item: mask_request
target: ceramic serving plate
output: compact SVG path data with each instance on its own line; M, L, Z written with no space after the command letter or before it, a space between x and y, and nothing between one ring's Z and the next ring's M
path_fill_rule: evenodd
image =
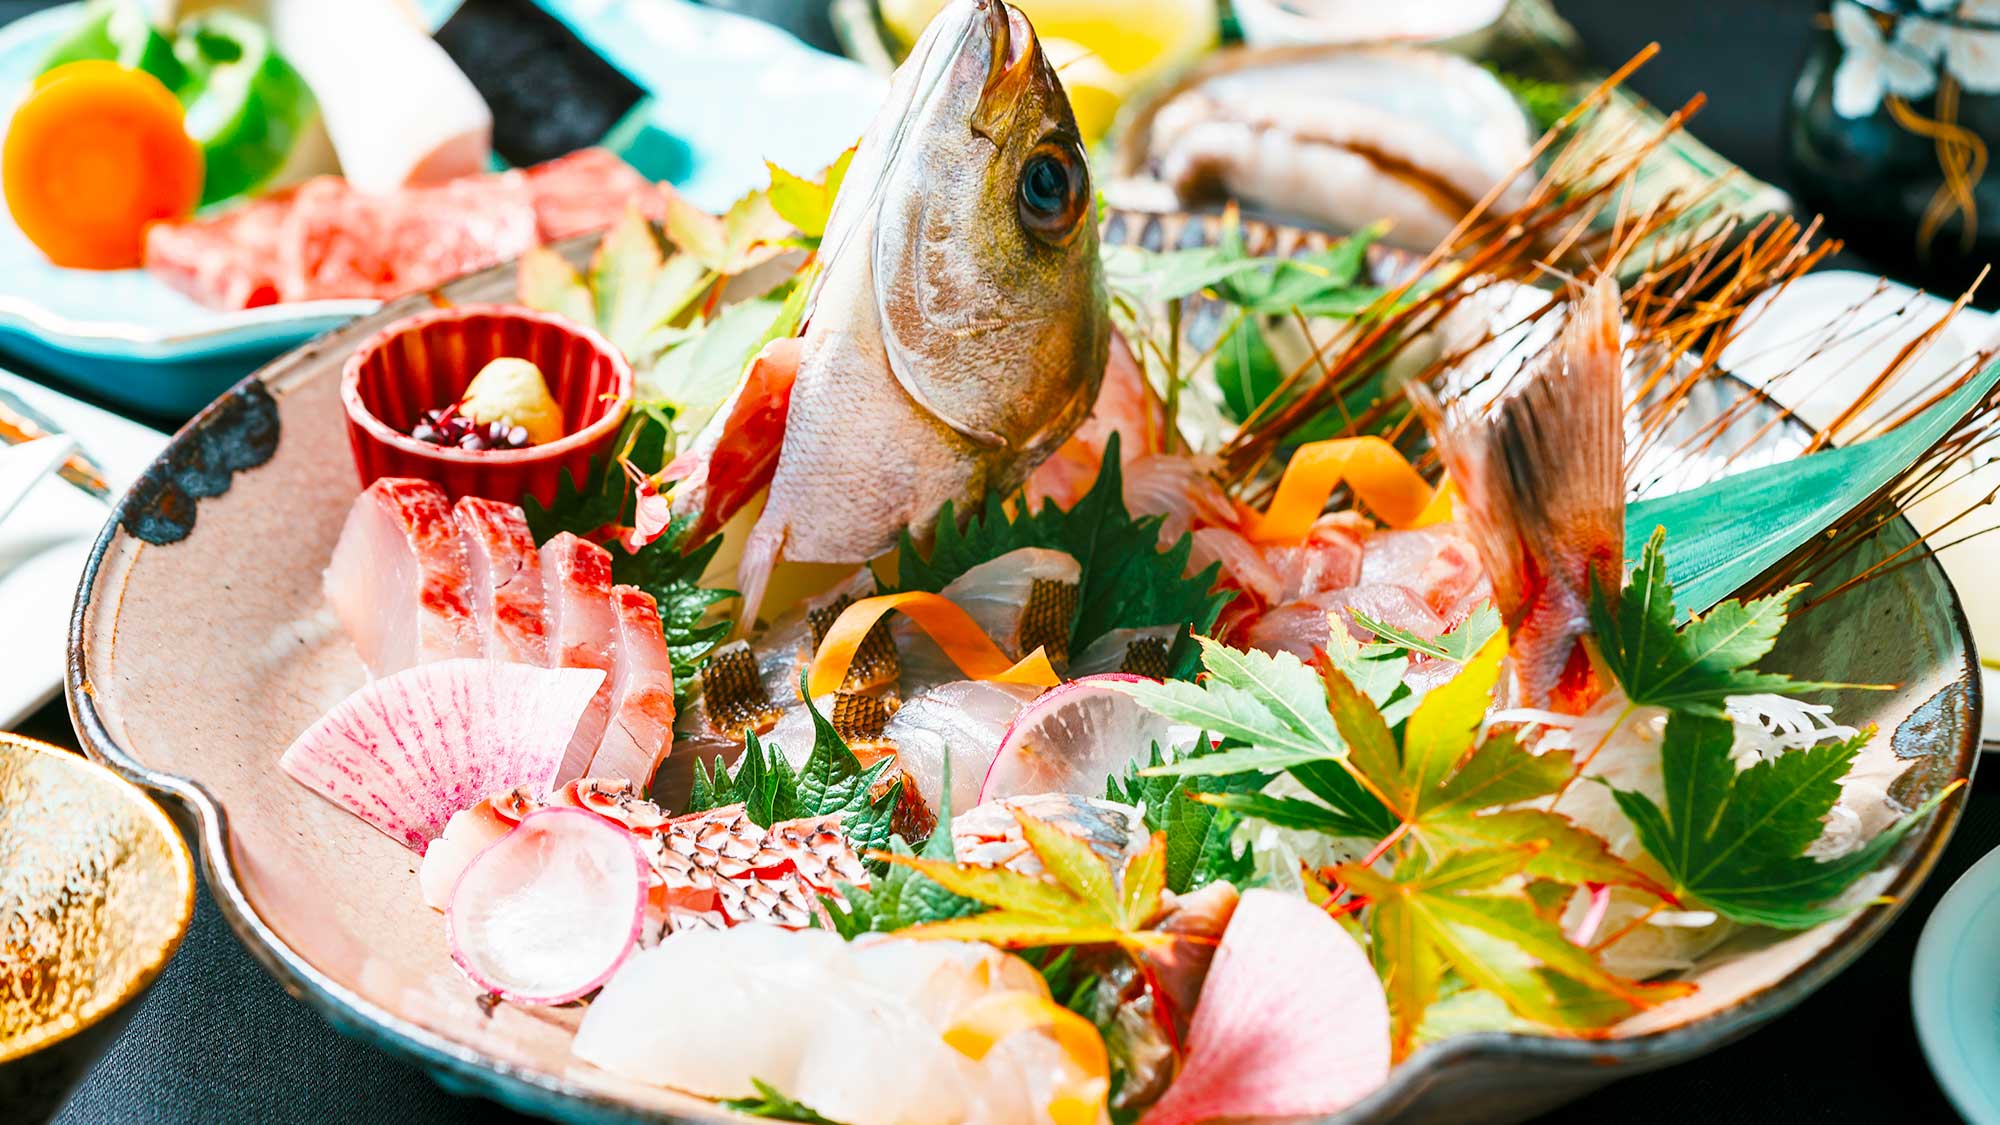
M415 855L287 778L275 764L292 737L364 680L359 662L321 604L320 576L356 490L338 392L341 362L387 320L425 306L409 300L328 334L243 381L185 428L121 503L99 540L75 603L67 694L85 748L112 768L184 805L198 827L201 856L218 904L245 944L288 989L344 1030L421 1061L449 1087L564 1120L724 1120L731 1116L704 1102L628 1082L571 1061L567 1050L577 1011L483 1010L447 956L442 920L418 899ZM1934 863L1960 811L1954 798L1912 833L1860 893L1883 898L1843 919L1800 934L1749 936L1701 962L1697 994L1640 1015L1600 1042L1490 1032L1451 1039L1418 1052L1376 1094L1341 1117L1346 1122L1512 1121L1617 1078L1713 1051L1783 1011L1838 972L1878 936ZM1879 725L1848 792L1871 831L1973 769L1981 693L1957 600L1938 568L1928 562L1897 569L1826 611L1803 616L1771 663L1820 680L1898 684L1894 691L1852 693L1834 700L1844 721ZM501 268L447 286L449 299L466 302L509 298L515 278ZM1711 418L1738 390L1713 382L1685 414ZM1748 415L1717 446L1757 433L1763 420Z
M766 181L765 158L800 171L821 168L861 134L883 95L884 81L853 62L812 49L781 30L753 19L676 0L546 0L544 4L652 93L650 124L687 145L672 179L698 205L717 211ZM136 411L180 419L192 414L253 368L322 332L379 306L374 300L304 302L229 312L206 309L141 270L89 271L56 268L29 242L0 207L0 349ZM53 42L80 19L81 3L41 11L0 28L0 128L28 87ZM450 15L459 0L423 0L417 5L435 25Z

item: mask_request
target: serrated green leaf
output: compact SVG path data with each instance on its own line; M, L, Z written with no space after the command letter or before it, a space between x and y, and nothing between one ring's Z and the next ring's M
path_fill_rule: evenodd
M1180 626L1205 633L1233 595L1214 590L1219 563L1189 577L1185 574L1193 540L1188 535L1164 550L1157 546L1161 517L1132 518L1123 503L1118 434L1108 440L1099 476L1090 491L1069 510L1047 502L1034 512L1010 517L1001 496L989 493L981 510L963 523L949 503L939 514L931 548L925 553L906 532L898 548L898 589L936 592L973 566L1027 546L1063 551L1077 559L1081 569L1079 597L1070 640L1071 651L1080 651L1098 638L1117 629Z
M765 1081L754 1077L750 1080L757 1093L756 1097L723 1099L718 1104L735 1112L758 1118L799 1122L805 1125L843 1125L822 1115L778 1090Z
M1106 799L1141 808L1147 829L1163 834L1166 842L1167 888L1179 894L1194 890L1224 872L1234 870L1237 854L1227 840L1234 825L1230 818L1216 816L1217 809L1197 795L1203 793L1238 793L1259 790L1270 780L1268 775L1252 772L1215 776L1178 777L1141 774L1141 770L1166 765L1167 759L1156 742L1146 760L1129 762L1123 778L1115 774L1107 779ZM1196 750L1181 757L1196 760L1217 754L1207 739L1200 740Z
M854 155L854 148L848 148L828 167L818 182L805 179L767 161L771 182L769 193L771 205L778 214L810 239L816 240L823 235L837 192Z
M594 327L598 324L592 292L582 277L561 254L545 246L534 246L522 255L519 266L518 291L521 302L529 307L559 314L583 326Z
M1149 776L1191 776L1206 772L1218 776L1250 770L1281 769L1293 764L1340 757L1347 751L1326 707L1318 675L1291 653L1240 652L1204 636L1197 638L1207 676L1200 684L1137 682L1109 685L1162 717L1189 724L1246 745L1239 750L1170 763L1143 771Z
M1805 691L1845 685L1794 680L1783 674L1757 672L1752 666L1772 649L1785 622L1788 605L1802 587L1793 587L1747 603L1728 599L1676 629L1675 591L1669 581L1663 531L1656 530L1647 542L1614 614L1602 591L1593 589L1589 613L1603 659L1632 703L1721 719L1726 716L1725 703L1728 696Z
M1814 860L1803 853L1822 835L1825 817L1840 797L1840 781L1873 734L1872 728L1852 739L1790 751L1738 771L1730 755L1735 733L1730 721L1680 713L1670 717L1661 750L1665 809L1642 794L1614 789L1616 801L1634 825L1645 848L1679 886L1699 902L1738 922L1798 930L1843 916L1851 908L1827 904L1882 861L1899 840L1955 788L1951 786L1880 833L1860 849L1830 860Z

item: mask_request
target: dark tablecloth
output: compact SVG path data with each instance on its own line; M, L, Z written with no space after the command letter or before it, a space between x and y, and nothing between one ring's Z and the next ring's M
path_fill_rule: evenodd
M286 996L229 934L204 890L188 939L117 1044L84 1083L58 1120L72 1125L99 1122L305 1123L363 1121L484 1122L520 1119L490 1104L449 1096L406 1062L339 1035L309 1009ZM1551 1123L1646 1123L1941 1122L1956 1119L1925 1067L1913 1034L1908 988L1910 962L1923 921L1951 881L2000 841L2000 775L1991 775L1973 790L1963 823L1930 883L1882 940L1846 972L1790 1013L1728 1049L1688 1065L1615 1084L1544 1119ZM1632 82L1640 94L1671 106L1700 89L1711 99L1692 130L1755 175L1784 184L1779 154L1784 100L1819 5L1811 0L1695 0L1687 3L1557 0L1557 7L1579 27L1596 60L1611 65L1655 39L1667 50ZM58 704L33 717L23 733L74 746L66 715ZM0 21L43 5L0 1ZM762 11L783 9L778 0L754 0Z

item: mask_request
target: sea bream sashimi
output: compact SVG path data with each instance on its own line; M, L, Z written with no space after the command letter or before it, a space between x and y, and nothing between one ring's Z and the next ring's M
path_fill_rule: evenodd
M963 510L990 491L1009 491L1071 434L1090 410L1106 368L1110 332L1085 154L1067 98L1026 17L1000 0L958 0L935 18L892 83L889 98L853 157L821 244L825 265L812 296L767 502L747 542L739 572L744 621L753 621L776 561L862 562L890 548L906 528L924 537L947 500ZM726 432L742 412L731 408L710 424L723 432L698 438L694 448L718 451L751 446ZM677 515L716 504L713 487L676 492ZM702 510L703 526L720 526L730 512Z
M673 670L655 599L644 591L629 585L613 585L610 594L616 622L610 717L588 771L593 777L628 779L644 787L672 748L675 711Z
M584 775L605 735L611 714L618 620L612 601L612 558L605 549L565 531L552 537L540 550L551 654L556 667L598 669L606 678L576 730L557 776L558 783Z
M364 490L351 509L322 580L325 597L371 674L380 678L429 661L482 655L479 628L473 611L471 567L445 492L430 482L404 478L381 478Z
M480 497L463 497L454 505L453 513L468 555L469 591L481 638L481 654L489 658L550 667L551 657L541 566L537 549L520 506Z

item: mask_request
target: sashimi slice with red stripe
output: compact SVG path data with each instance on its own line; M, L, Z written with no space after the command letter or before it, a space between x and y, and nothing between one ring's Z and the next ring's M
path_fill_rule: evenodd
M673 671L654 597L634 586L616 585L611 590L617 625L610 721L587 773L594 777L629 780L643 793L648 789L655 771L671 750L675 712Z
M481 654L489 658L548 667L552 662L540 558L521 507L480 497L463 497L452 510L469 556L469 593L481 640Z
M470 563L446 494L431 482L402 478L381 478L364 490L350 511L323 578L325 596L371 674L382 677L429 661L480 655L480 637L469 594L471 583Z
M540 550L548 631L553 661L557 667L592 669L605 675L575 731L554 780L559 784L583 775L601 743L610 717L617 623L612 601L611 556L605 549L564 531L545 543Z

